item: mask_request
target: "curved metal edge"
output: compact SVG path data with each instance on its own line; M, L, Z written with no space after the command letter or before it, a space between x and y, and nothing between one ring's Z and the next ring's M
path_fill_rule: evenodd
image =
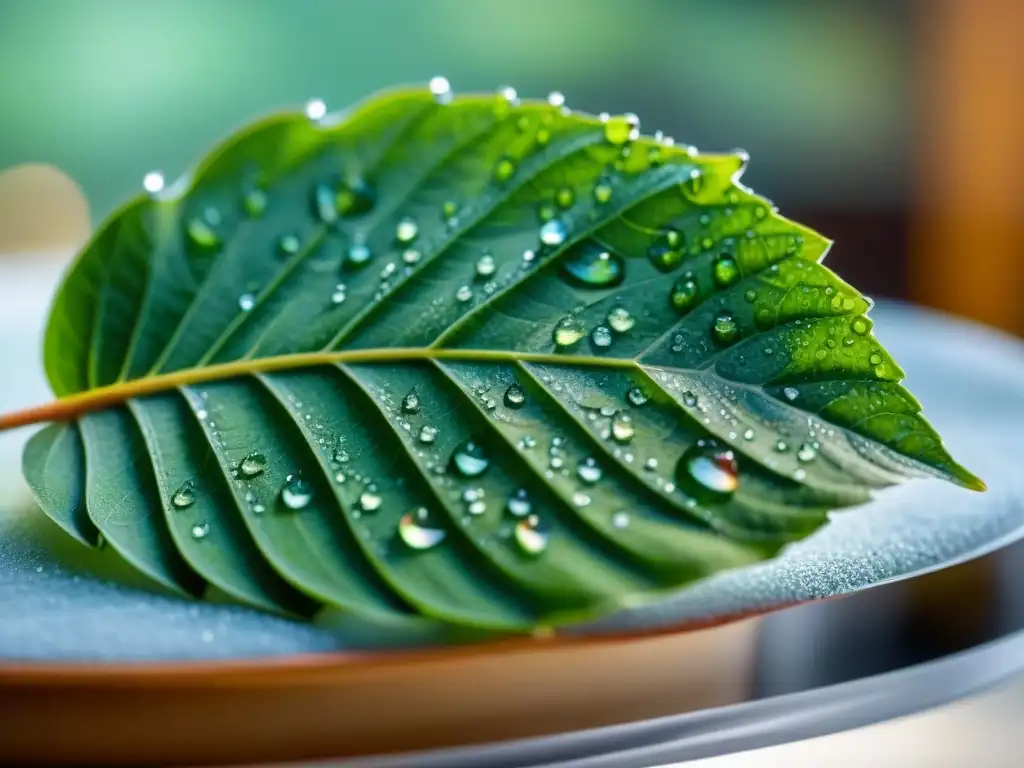
M484 768L620 768L624 766L662 765L777 745L861 727L930 709L980 692L1024 671L1024 630L1000 639L942 659L856 681L748 703L622 725L497 744L331 762L340 768Z

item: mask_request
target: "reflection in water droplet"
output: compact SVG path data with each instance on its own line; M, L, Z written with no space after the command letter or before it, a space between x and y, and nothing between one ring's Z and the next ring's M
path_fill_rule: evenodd
M536 515L531 515L515 525L515 539L518 545L523 552L530 555L538 555L544 551L548 544L549 538L546 528Z
M713 444L701 445L702 441L685 451L677 466L676 475L680 486L688 488L696 495L723 497L732 494L739 486L739 474L737 462L732 451L720 448Z
M381 496L370 491L366 491L361 494L359 498L359 507L364 512L373 512L379 510L383 504L383 500Z
M545 245L553 247L562 244L565 240L567 236L567 230L563 222L557 218L546 222L540 227L539 234L540 241Z
M731 285L737 281L740 277L740 271L736 261L730 254L720 254L714 264L713 272L716 284L721 287L726 287Z
M691 274L687 273L680 277L674 284L670 293L670 303L675 310L680 313L684 313L689 310L696 300L698 292L698 287Z
M610 201L613 194L613 187L606 181L601 179L595 186L593 190L593 197L596 203L603 205Z
M531 513L532 505L525 489L518 489L514 494L509 497L506 503L506 508L509 513L516 517L525 517Z
M364 243L353 243L348 250L346 258L346 263L352 266L363 266L371 260L372 256L372 250Z
M188 480L181 485L175 492L172 497L171 502L174 507L178 509L183 509L193 505L196 499L195 484L194 480Z
M739 329L738 325L732 316L728 314L721 314L715 320L713 326L713 334L716 341L722 344L726 344L730 343L736 339L739 333Z
M596 483L602 478L603 474L602 470L593 457L587 457L577 466L577 474L580 480L585 483L591 485Z
M470 301L473 297L473 290L467 285L463 285L458 288L455 294L455 297L458 302L463 303Z
M401 403L401 410L405 413L410 414L414 414L419 412L421 405L419 397L414 388L406 394Z
M591 336L592 341L595 346L601 348L606 348L610 346L613 340L611 332L607 327L602 326L598 326L593 329Z
M429 82L429 89L434 98L435 102L442 104L449 104L454 96L449 82L445 77L439 76L434 76Z
M743 438L747 441L753 441L755 437L755 431L751 428L747 428L743 434Z
M866 334L869 328L869 325L866 319L862 317L858 317L853 320L851 327L855 334L862 335Z
M434 443L438 434L438 430L437 427L430 425L425 425L421 427L418 438L421 443L428 444Z
M518 409L522 407L526 399L526 394L524 390L520 385L513 383L505 391L503 400L505 405L512 409Z
M632 419L628 414L618 413L613 418L611 426L611 433L613 438L618 442L624 444L630 442L635 434L635 428Z
M250 293L246 293L241 295L238 300L238 307L244 312L250 311L255 305L255 299L254 295Z
M570 187L562 187L556 192L555 201L558 206L563 209L567 209L571 207L575 200L575 195L573 191Z
M402 255L403 262L408 265L413 265L419 262L421 255L420 251L413 249L406 249Z
M266 470L268 463L266 456L263 453L253 452L245 456L241 462L238 469L241 475L248 478L254 477L260 475Z
M635 406L641 406L648 402L648 396L642 389L636 386L631 386L627 392L627 398L630 403Z
M547 98L549 105L556 107L562 107L565 103L565 97L560 91L551 91Z
M407 244L413 241L417 237L419 230L418 225L412 218L406 217L400 220L396 225L395 238L398 243L403 244Z
M607 320L611 328L618 333L625 333L632 329L636 323L636 319L624 307L615 307L607 314Z
M451 456L451 465L458 473L465 477L475 477L483 474L489 468L489 460L483 448L471 440L467 440L456 447Z
M475 270L478 277L485 278L492 276L496 270L496 264L493 255L489 252L485 252L476 262Z
M796 400L799 395L799 391L794 387L789 387L783 388L783 393L787 400L791 401Z
M433 526L431 522L431 516L427 508L422 507L407 513L400 519L398 526L398 533L403 542L413 550L427 550L435 546L445 539L446 533L443 529Z
M192 526L190 533L192 538L198 540L204 539L209 534L210 530L209 524L205 522L201 522Z
M573 492L571 499L574 506L581 507L586 507L591 503L591 499L589 495L581 491Z
M305 508L311 501L313 497L313 489L310 483L306 482L299 474L289 474L285 480L285 484L281 490L281 499L285 506L292 510L300 510Z
M625 277L625 264L621 257L606 250L596 243L588 241L574 247L561 262L560 267L563 275L573 282L589 288L606 288L621 284Z
M620 530L628 527L630 522L630 517L628 512L624 511L618 511L613 514L611 518L611 523L613 527Z
M789 447L785 440L779 439L774 443L775 450L781 453L787 451Z
M553 332L553 340L557 347L566 347L574 345L582 339L586 334L586 330L580 320L574 316L565 316L556 325Z

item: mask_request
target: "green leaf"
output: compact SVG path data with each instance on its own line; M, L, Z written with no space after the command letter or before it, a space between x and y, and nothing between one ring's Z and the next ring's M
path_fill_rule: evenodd
M939 476L978 490L984 485L951 458L900 381L904 374L872 335L868 300L820 264L830 242L783 217L739 182L744 155L703 155L660 138L640 138L632 116L600 119L502 95L454 98L413 90L388 93L324 122L289 113L256 123L221 145L190 176L164 194L135 199L109 220L80 255L58 291L45 341L46 368L58 402L0 419L0 427L56 420L28 443L24 469L43 509L78 539L95 544L97 532L140 571L166 586L195 595L208 585L232 599L271 611L307 615L322 603L394 629L433 623L507 631L578 621L765 558L824 524L828 511L864 502L874 490L912 477Z

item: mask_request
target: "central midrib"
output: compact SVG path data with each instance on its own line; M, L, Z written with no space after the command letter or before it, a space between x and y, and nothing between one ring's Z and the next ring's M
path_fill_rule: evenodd
M515 352L484 349L443 349L423 347L419 348L377 348L293 354L241 360L207 366L189 368L122 382L76 393L47 404L0 416L0 431L36 423L68 420L85 413L116 405L130 398L164 392L175 388L247 375L341 363L363 363L410 362L422 360L446 360L460 362L506 362L510 361L623 369L639 368L639 362L632 358L615 358L548 353Z

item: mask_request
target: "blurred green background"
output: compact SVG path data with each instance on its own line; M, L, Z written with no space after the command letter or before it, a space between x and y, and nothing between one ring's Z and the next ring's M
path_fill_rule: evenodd
M524 96L542 96L555 89L565 92L569 106L590 111L633 111L641 116L646 133L657 129L706 150L747 149L753 156L748 182L786 207L814 202L814 206L893 207L904 203L912 118L907 79L913 48L907 3L895 2L617 0L0 0L0 168L31 160L54 163L82 184L99 218L136 190L145 171L159 167L172 179L188 167L213 142L255 115L321 96L334 110L394 83L424 83L431 75L445 74L457 90L487 90L510 83Z

